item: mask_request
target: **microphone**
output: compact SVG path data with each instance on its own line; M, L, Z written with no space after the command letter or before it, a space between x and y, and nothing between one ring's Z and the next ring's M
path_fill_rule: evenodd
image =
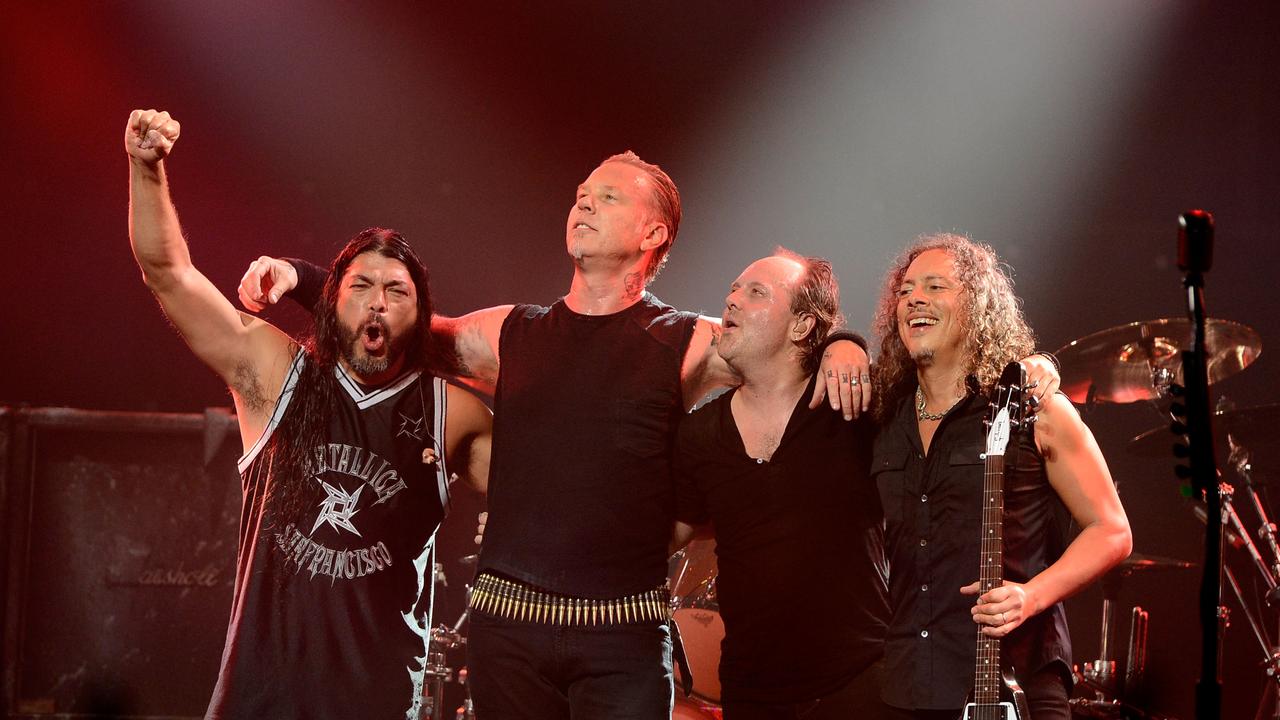
M1214 222L1212 214L1202 210L1196 209L1182 214L1179 219L1178 246L1178 256L1177 263L1180 270L1191 273L1205 273L1211 269L1212 261Z

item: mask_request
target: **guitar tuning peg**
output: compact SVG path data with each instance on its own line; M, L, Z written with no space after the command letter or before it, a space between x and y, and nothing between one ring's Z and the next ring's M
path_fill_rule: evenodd
M1179 479L1192 479L1192 474L1191 470L1188 466L1179 464L1174 466L1175 474Z
M1170 394L1176 397L1182 397L1185 393L1185 389L1182 385L1175 383L1170 383L1168 387Z
M1175 443L1173 446L1173 453L1176 458L1186 458L1190 456L1189 448L1186 444L1180 443Z

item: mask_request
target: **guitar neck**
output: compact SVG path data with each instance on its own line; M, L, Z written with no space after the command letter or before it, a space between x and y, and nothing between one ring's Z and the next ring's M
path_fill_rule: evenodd
M979 578L980 590L983 594L1003 584L1003 543L1004 455L988 455L985 459ZM979 627L976 643L974 702L978 704L994 704L999 702L1003 682L1000 663L1001 639L984 635Z

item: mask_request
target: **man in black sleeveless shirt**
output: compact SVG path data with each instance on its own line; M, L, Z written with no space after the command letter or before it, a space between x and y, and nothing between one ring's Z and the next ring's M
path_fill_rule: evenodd
M178 137L179 125L166 113L139 109L131 114L124 138L130 162L130 240L146 282L195 354L229 384L246 454L241 460L243 503L235 591L223 659L207 718L412 718L420 716L433 584L429 576L436 530L447 509L450 468L482 489L489 462L490 414L480 400L425 373L420 360L428 355L430 302L426 271L403 236L375 227L358 234L339 255L316 311L316 339L304 349L266 321L239 313L192 264L168 189L164 161Z
M888 612L881 510L869 473L873 427L867 418L848 424L826 411L805 404L822 341L840 320L838 288L829 262L780 251L749 266L732 285L726 299L719 353L740 375L743 383L682 419L676 443L677 514L683 531L708 522L714 529L718 567L716 595L725 631L720 660L721 697L726 720L797 718L812 720L876 719L885 716L875 661L880 657Z
M494 395L495 431L486 540L480 557L469 640L470 680L478 713L489 718L667 718L672 704L671 649L664 582L674 503L669 460L675 425L683 411L714 388L737 384L737 377L714 350L721 330L717 320L671 309L644 289L660 269L677 234L681 213L678 189L664 171L628 152L608 158L578 187L565 225L566 248L575 268L569 294L551 306L499 306L456 318L433 317L432 331L455 352L458 375ZM850 420L868 406L866 352L844 340L828 348L811 401L816 407L823 395ZM241 284L241 301L253 309L275 301L300 281L294 266L263 257L252 265Z
M882 344L876 381L883 426L875 442L873 472L885 514L892 614L886 641L884 698L902 718L957 719L973 681L978 656L975 623L985 637L1002 637L1002 662L1014 669L1036 719L1069 718L1070 649L1062 601L1126 558L1132 545L1129 527L1104 460L1090 432L1065 396L1053 394L1042 401L1033 432L1021 431L1006 451L1003 526L1004 584L978 596L979 555L992 549L979 542L982 522L986 400L1007 363L1030 353L1033 341L1008 278L992 250L958 235L923 236L889 271L874 325ZM1053 523L1053 508L1061 501L1083 530L1065 549Z

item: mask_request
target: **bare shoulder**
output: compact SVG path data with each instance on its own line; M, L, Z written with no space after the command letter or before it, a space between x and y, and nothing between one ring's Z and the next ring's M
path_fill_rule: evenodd
M1083 421L1077 409L1063 393L1055 393L1044 400L1037 412L1036 419L1037 426L1044 424L1051 429L1070 426L1082 425Z
M1078 447L1092 436L1075 406L1061 393L1055 393L1042 403L1037 412L1035 426L1035 438L1042 452L1048 457L1055 452Z
M499 363L498 353L502 326L514 305L501 305L475 311L459 317L453 318L437 315L432 318L432 332L435 339L443 347L451 362L450 374L465 380L468 384L485 393L492 394L496 385Z
M476 335L488 340L496 347L503 323L515 306L509 304L480 309L457 317L448 317L437 315L432 318L432 331Z
M447 411L446 418L450 436L468 435L488 431L492 424L492 412L482 401L469 391L451 384L446 384Z

